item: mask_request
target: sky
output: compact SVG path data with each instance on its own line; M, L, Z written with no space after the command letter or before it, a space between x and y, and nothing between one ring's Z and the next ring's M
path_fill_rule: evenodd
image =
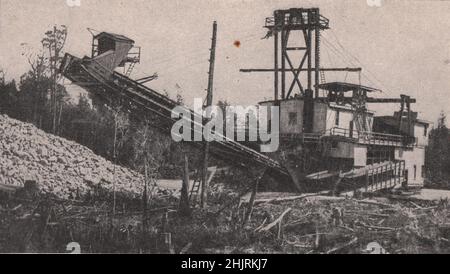
M136 41L136 45L142 47L141 63L136 66L131 77L138 78L158 72L159 78L147 85L161 92L166 91L173 97L180 92L188 105L196 98L205 96L208 79L208 63L213 21L218 22L218 34L214 83L214 100L226 100L232 104L247 105L273 98L273 73L239 73L240 68L273 68L273 40L261 39L267 32L263 27L266 17L272 16L274 10L295 7L319 7L321 14L330 20L330 29L323 32L321 48L321 67L362 67L361 84L382 89L373 97L397 97L401 94L410 95L418 100L412 109L419 112L420 118L435 122L441 110L450 115L450 31L450 1L428 0L322 0L316 1L282 0L80 0L80 6L69 7L67 0L0 0L0 67L6 71L8 79L17 79L30 68L22 54L24 42L32 49L38 50L44 33L55 25L65 25L69 28L65 51L80 57L90 54L91 35L86 28L123 34ZM359 82L359 76L354 73L326 73L326 80ZM379 115L387 115L398 109L398 104L373 104L369 106ZM80 88L64 82L72 93L80 92ZM240 41L240 47L235 47L235 41ZM380 6L368 5L379 2Z

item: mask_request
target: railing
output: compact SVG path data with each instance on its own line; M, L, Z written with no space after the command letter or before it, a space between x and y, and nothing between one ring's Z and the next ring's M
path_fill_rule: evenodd
M401 185L407 181L407 172L405 168L405 161L396 161L392 162L386 162L374 164L373 165L358 169L339 175L340 179L337 186L340 192L342 191L349 193L358 191L363 192L374 192L386 189L390 189L396 186Z
M417 138L406 136L373 132L351 130L343 128L334 127L327 131L325 135L335 136L339 136L352 139L358 143L367 144L394 145L402 145L400 146L409 145L413 145L417 142Z
M136 63L140 63L141 53L141 47L135 46L137 47L132 47L130 51L127 55L126 60L123 60L123 62L129 62ZM98 56L98 45L93 43L92 48L91 58Z
M368 170L366 173L366 179L365 192L372 192L384 189L388 189L394 187L394 186L403 184L407 178L406 179L405 165L405 161L399 161Z
M323 133L282 133L284 134L280 134L280 138L283 139L293 140L300 141L308 142L309 141L318 141L323 135Z
M129 62L138 63L140 62L141 52L141 47L133 47L127 55L127 61Z
M316 14L315 13L307 10L305 10L301 13L302 19L301 21L299 17L292 16L292 14L286 14L282 23L281 25L279 21L278 23L275 17L267 17L265 21L265 27L269 28L274 27L286 25L287 26L314 26L318 25L322 28L328 28L329 26L329 19L328 19L321 15L317 16L319 17L318 23L316 19L314 21L315 16L312 16ZM311 18L307 17L311 16Z

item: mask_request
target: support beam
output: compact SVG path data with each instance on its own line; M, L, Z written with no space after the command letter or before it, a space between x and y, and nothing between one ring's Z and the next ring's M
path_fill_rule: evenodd
M307 47L287 47L286 49L287 51L298 50L307 50Z
M279 73L278 66L279 68L278 61L278 45L279 41L278 36L278 32L275 32L274 35L274 78L274 99L277 100L278 100L279 96Z
M140 83L141 84L148 83L146 82L152 81L156 79L158 79L158 74L156 73L152 74L154 75L144 77L136 80L135 81Z
M285 56L286 50L286 35L287 37L286 31L282 29L281 32L281 99L285 99L286 97L286 72L290 70L286 70L286 60Z
M361 72L363 68L320 68L319 71L330 72L356 72ZM273 72L277 69L240 69L240 72L246 73L259 72ZM299 70L297 69L291 70L293 69L286 69L278 68L278 71L287 72L287 71L291 71L298 72ZM300 69L300 71L308 71L307 67L306 68ZM311 68L310 71L316 71L316 68Z
M314 84L315 92L315 98L318 98L320 94L319 94L320 74L321 69L320 64L320 37L321 33L320 32L320 28L316 26L315 31L315 47L314 51L315 57L315 69L314 67L315 73L315 86ZM319 21L320 19L320 15L318 11L317 12L316 16L317 16L316 20Z
M396 98L368 98L366 99L367 103L402 103L402 99ZM416 103L417 100L413 98L411 98L409 102L412 103Z
M312 47L311 49L312 40L311 35L312 37L312 31L310 28L306 33L307 33L305 39L306 39L307 47L307 56L308 68L312 68ZM307 73L307 77L308 81L307 86L308 90L311 90L312 88L312 73L313 71L308 69ZM314 65L317 66L317 63Z
M398 98L379 98L367 97L366 100L367 103L402 103L402 99ZM344 100L345 103L351 103L352 101L352 97L345 97ZM417 100L413 98L411 98L409 102L412 103L417 103ZM316 99L323 100L328 100L328 98L326 97L320 97Z

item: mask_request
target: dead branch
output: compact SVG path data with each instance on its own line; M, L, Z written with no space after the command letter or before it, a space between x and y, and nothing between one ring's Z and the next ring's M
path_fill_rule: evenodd
M258 232L263 232L268 231L274 227L279 223L282 221L286 214L287 215L292 209L293 208L289 208L283 212L276 220L265 227L259 230Z
M186 254L192 246L192 242L189 242L180 252L180 254Z
M337 227L344 229L345 229L352 232L355 232L355 230L349 227L342 225Z
M326 254L331 254L343 249L351 246L355 244L356 242L357 244L358 238L356 237L354 238L350 241L347 243L340 246L334 248L326 252Z
M418 209L422 209L424 208L420 206L412 201L409 201L409 203L413 205L413 206Z
M259 231L263 226L264 228L264 226L266 223L268 219L266 218L265 218L261 225L254 230L254 232L255 232Z
M239 201L241 201L242 197L246 195L253 187L254 186L252 186L248 188L237 197L237 199L232 199L221 208L213 215L217 216L221 214L221 213L236 202L236 200Z
M307 234L300 236L296 237L300 239L301 238L314 237L312 236L316 237L318 235L330 235L333 233L316 233L312 234Z
M366 228L371 229L379 230L394 231L399 229L397 228L388 227L376 226L368 225L362 222L359 222L355 225L359 225Z

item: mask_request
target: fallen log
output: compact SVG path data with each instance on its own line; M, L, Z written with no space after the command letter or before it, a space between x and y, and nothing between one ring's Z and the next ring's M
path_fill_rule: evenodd
M399 230L399 228L386 227L378 226L367 225L367 224L360 222L359 222L355 225L359 225L365 228L379 230L392 231Z
M353 200L356 201L358 203L363 204L374 205L387 207L391 207L391 208L395 206L391 204L389 204L381 203L373 201L367 200Z
M291 196L275 198L257 199L255 200L255 204L272 203L278 203L282 202L293 201L311 197L324 196L328 195L328 191L323 191L325 192L314 193L298 195L299 196Z

